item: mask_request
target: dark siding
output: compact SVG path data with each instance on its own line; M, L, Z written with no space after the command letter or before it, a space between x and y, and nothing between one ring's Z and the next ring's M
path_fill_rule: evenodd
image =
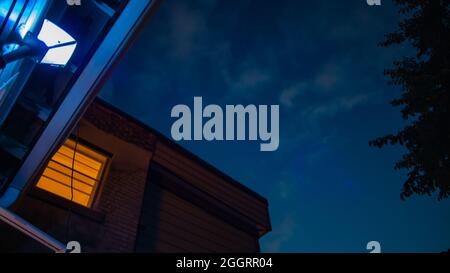
M136 245L136 251L141 252L255 252L259 252L257 236L248 234L240 230L232 225L185 200L157 184L158 176L153 175L151 170L146 190Z
M162 143L158 143L153 160L162 165L170 171L186 181L207 192L231 207L235 208L259 225L263 231L261 233L266 232L270 224L267 205L245 192L233 186L229 183L221 178L206 170L196 163Z

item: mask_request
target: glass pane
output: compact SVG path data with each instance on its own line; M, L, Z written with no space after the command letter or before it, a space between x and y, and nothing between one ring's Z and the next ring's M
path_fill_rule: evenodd
M36 186L59 196L84 206L89 207L94 197L98 182L102 175L107 159L106 157L80 144L75 145L74 140L67 140L57 151L48 164ZM76 146L77 151L73 150ZM76 155L74 161L74 152Z

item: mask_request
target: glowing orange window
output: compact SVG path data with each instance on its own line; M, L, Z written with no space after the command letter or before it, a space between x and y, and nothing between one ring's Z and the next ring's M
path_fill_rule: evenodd
M65 142L53 156L46 167L37 184L37 187L86 207L91 207L97 189L106 167L107 157L79 143L76 146L74 141L69 139Z

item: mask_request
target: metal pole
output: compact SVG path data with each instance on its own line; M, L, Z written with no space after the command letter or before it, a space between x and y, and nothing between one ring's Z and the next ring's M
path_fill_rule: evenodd
M30 223L24 219L10 211L0 207L0 221L2 221L31 238L52 250L53 252L58 253L65 253L67 248L63 244Z

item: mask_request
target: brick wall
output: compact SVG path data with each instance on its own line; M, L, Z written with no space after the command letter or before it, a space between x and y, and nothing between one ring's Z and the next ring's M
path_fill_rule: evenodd
M117 120L114 124L114 134L109 130L101 129L84 118L80 123L78 133L80 139L94 146L111 154L105 178L100 185L92 208L75 207L71 202L52 195L30 185L26 193L14 209L17 213L61 242L76 241L80 242L83 252L133 252L135 248L135 242L136 238L151 152L147 147L139 146L135 143L123 140L121 129L128 135L135 134L125 119ZM28 249L32 252L35 248L30 243L18 238L10 240L9 247L20 249ZM98 118L103 120L108 117L99 115ZM91 122L94 117L90 117Z
M106 175L100 184L92 208L84 208L30 185L23 197L13 209L20 215L61 242L76 241L80 242L83 252L132 252L140 249L136 241L140 237L141 251L155 251L170 252L182 250L198 252L206 250L224 252L259 251L258 240L260 236L271 229L267 208L267 202L238 187L223 176L217 176L207 168L203 168L203 163L189 157L157 139L156 134L108 109L94 103L74 131L82 142L86 142L104 152L110 154ZM40 251L36 246L17 235L12 235L0 245L0 251L23 251L27 252ZM161 182L150 183L148 176L151 159L176 177L165 184ZM190 198L181 194L179 189L184 192L188 187L195 196ZM202 207L212 204L218 209L214 213ZM144 196L147 191L146 204L143 211ZM153 169L149 177L155 177ZM0 235L4 228L0 224Z
M130 252L134 251L135 242L139 220L142 201L147 173L146 169L129 170L125 169L111 168L107 181L99 199L99 209L105 213L104 232L98 247L103 251L126 252Z

